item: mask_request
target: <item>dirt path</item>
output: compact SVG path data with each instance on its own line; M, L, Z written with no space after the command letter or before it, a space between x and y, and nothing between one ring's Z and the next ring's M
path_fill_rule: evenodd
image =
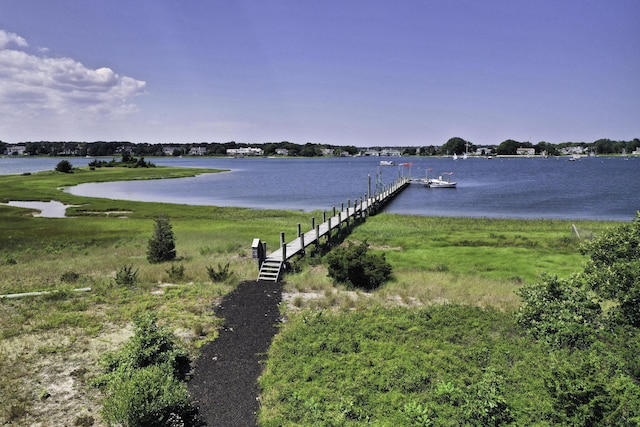
M282 283L246 281L240 284L238 288L224 298L222 303L214 309L217 316L225 318L225 323L217 339L203 347L201 356L196 362L193 377L188 384L189 392L198 403L202 420L210 427L245 427L256 426L256 413L259 406L257 380L262 371L262 363L266 358L266 353L275 334L280 317L278 306L282 297Z

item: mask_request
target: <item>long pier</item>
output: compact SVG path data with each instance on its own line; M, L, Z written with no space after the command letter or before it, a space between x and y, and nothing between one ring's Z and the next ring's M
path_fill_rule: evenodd
M297 237L288 243L286 243L284 231L280 233L280 248L266 255L266 244L255 238L252 245L253 257L258 259L259 270L258 281L279 281L288 260L295 256L304 254L305 248L313 244L317 245L323 237L330 238L332 230L339 229L343 226L348 226L350 222L365 218L379 212L384 206L409 185L411 181L409 177L399 177L396 181L383 187L372 195L365 195L358 200L353 200L353 207L348 200L346 208L343 203L339 211L334 207L328 218L327 212L323 212L323 220L318 225L313 217L310 231L303 233L299 223ZM369 176L369 189L371 185Z

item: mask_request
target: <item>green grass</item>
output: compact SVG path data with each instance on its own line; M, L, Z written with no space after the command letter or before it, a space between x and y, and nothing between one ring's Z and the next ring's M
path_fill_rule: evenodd
M542 384L550 357L545 349L520 337L511 315L493 310L474 309L464 306L446 305L420 309L374 309L339 314L303 312L293 317L284 329L274 340L260 384L264 391L261 401L260 422L264 426L324 425L328 426L385 425L465 425L465 404L473 398L475 387L492 370L499 372L500 386L499 395L507 399L518 422L514 425L532 425L550 420L553 412L548 394ZM418 406L425 409L432 424L412 424L411 412L407 407ZM538 364L530 365L529 360L536 360ZM493 396L484 396L488 401Z

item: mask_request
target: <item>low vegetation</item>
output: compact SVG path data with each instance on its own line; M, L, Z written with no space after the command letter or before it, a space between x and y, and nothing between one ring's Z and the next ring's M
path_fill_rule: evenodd
M372 290L377 288L390 279L392 271L392 267L386 260L384 254L373 254L368 251L369 246L366 241L359 244L350 243L345 247L340 247L329 253L326 257L329 276L339 283L345 284L349 287L354 287L368 290Z
M103 401L102 417L109 423L133 427L194 425L197 420L197 410L192 401L183 380L189 369L189 362L186 351L178 345L173 334L164 328L158 326L156 317L151 314L136 316L134 335L120 351L107 353L101 359L104 372L92 381L94 385L103 389L106 395Z
M288 293L298 297L282 308L286 321L273 346L262 382L263 387L261 421L264 425L348 425L366 422L382 425L483 425L544 423L576 425L587 419L602 424L632 425L637 412L632 403L640 370L634 358L640 342L631 323L614 323L611 319L633 319L621 289L598 289L595 273L604 274L596 250L582 248L570 222L411 217L380 214L353 229L341 248L366 246L369 254L385 259L394 274L368 291L332 283L327 255L297 260L294 274L286 275ZM98 365L101 354L117 351L119 361L133 347L144 314L155 313L149 329L171 333L171 342L189 358L197 357L199 346L215 338L222 319L215 318L211 307L240 281L254 279L258 270L249 245L256 236L277 248L280 231L295 231L297 223L310 224L315 213L144 203L72 196L59 189L82 182L190 176L201 171L186 168L73 168L73 174L52 172L0 177L4 200L59 200L70 205L67 219L36 218L23 209L0 205L0 295L43 290L51 293L25 298L0 298L0 372L0 421L21 425L44 423L53 417L70 425L101 425L126 419L108 415L146 406L143 390L165 387L179 408L189 408L177 376L166 375L167 364L127 372L132 381L100 381L102 375L125 371L123 363ZM540 330L557 332L558 340L546 340L525 322L538 314L518 311L527 295L559 294L558 308L569 312L579 302L583 318L598 326L596 335L588 335L584 322L563 329L549 324ZM177 256L173 261L150 263L147 254L159 211L169 218ZM580 221L574 225L599 237L612 224ZM115 395L132 397L104 405L96 403ZM633 260L622 266L631 272Z
M628 302L640 287L639 252L640 220L605 231L580 249L589 258L584 269L565 278L543 275L537 281L518 288L523 304L515 312L456 304L434 305L415 308L390 308L379 305L366 310L329 310L307 309L292 315L271 347L266 369L260 381L263 391L260 421L262 426L290 426L299 425L346 426L363 424L420 426L497 425L618 425L635 426L640 423L640 370L637 355L640 350L640 332Z

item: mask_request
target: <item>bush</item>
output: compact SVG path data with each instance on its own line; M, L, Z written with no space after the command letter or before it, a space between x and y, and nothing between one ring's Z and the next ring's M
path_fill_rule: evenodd
M80 274L72 270L63 273L60 278L61 282L68 283L76 283L80 278Z
M193 425L196 418L196 413L185 385L181 382L189 368L189 362L185 351L175 344L173 334L158 326L155 315L148 314L135 318L136 326L134 336L128 341L120 352L105 354L102 359L105 373L97 377L92 383L103 388L107 395L103 401L103 417L108 423L137 426Z
M125 265L120 268L116 273L115 281L117 285L122 286L126 286L131 287L135 285L137 281L138 269L134 270L132 265Z
M58 172L67 173L71 173L73 168L72 164L67 160L61 160L56 166L55 170Z
M4 257L4 263L7 265L15 265L17 264L17 260L15 256L11 254L6 254Z
M600 305L591 300L587 292L578 286L575 280L561 280L554 276L543 275L540 283L520 288L517 292L522 297L522 303L517 315L517 321L531 335L536 339L546 342L556 347L585 348L595 341L601 320L602 311Z
M188 425L188 421L194 418L196 413L185 385L172 376L168 375L164 366L154 365L134 371L129 375L111 383L108 389L109 396L104 399L102 413L107 423L120 424L127 426L155 426Z
M168 274L171 281L180 281L184 279L185 275L185 268L183 264L179 265L181 266L171 265L170 269L165 270L167 274Z
M375 289L391 277L392 269L391 265L386 260L384 254L377 255L369 253L368 248L369 244L365 241L357 245L351 243L346 247L339 247L327 255L328 269L329 276L337 282L369 290Z
M149 241L148 245L147 258L150 263L158 263L172 260L176 258L176 252L173 231L169 219L166 215L161 215L155 220L154 231L154 235Z
M611 312L617 314L620 320L635 327L640 327L640 211L634 221L617 226L581 246L581 252L589 257L583 275L589 287L602 298L616 301L617 307Z
M209 277L212 282L222 282L229 278L232 274L229 270L229 263L226 263L226 265L222 266L218 263L218 268L217 270L210 266L207 266L207 272Z

